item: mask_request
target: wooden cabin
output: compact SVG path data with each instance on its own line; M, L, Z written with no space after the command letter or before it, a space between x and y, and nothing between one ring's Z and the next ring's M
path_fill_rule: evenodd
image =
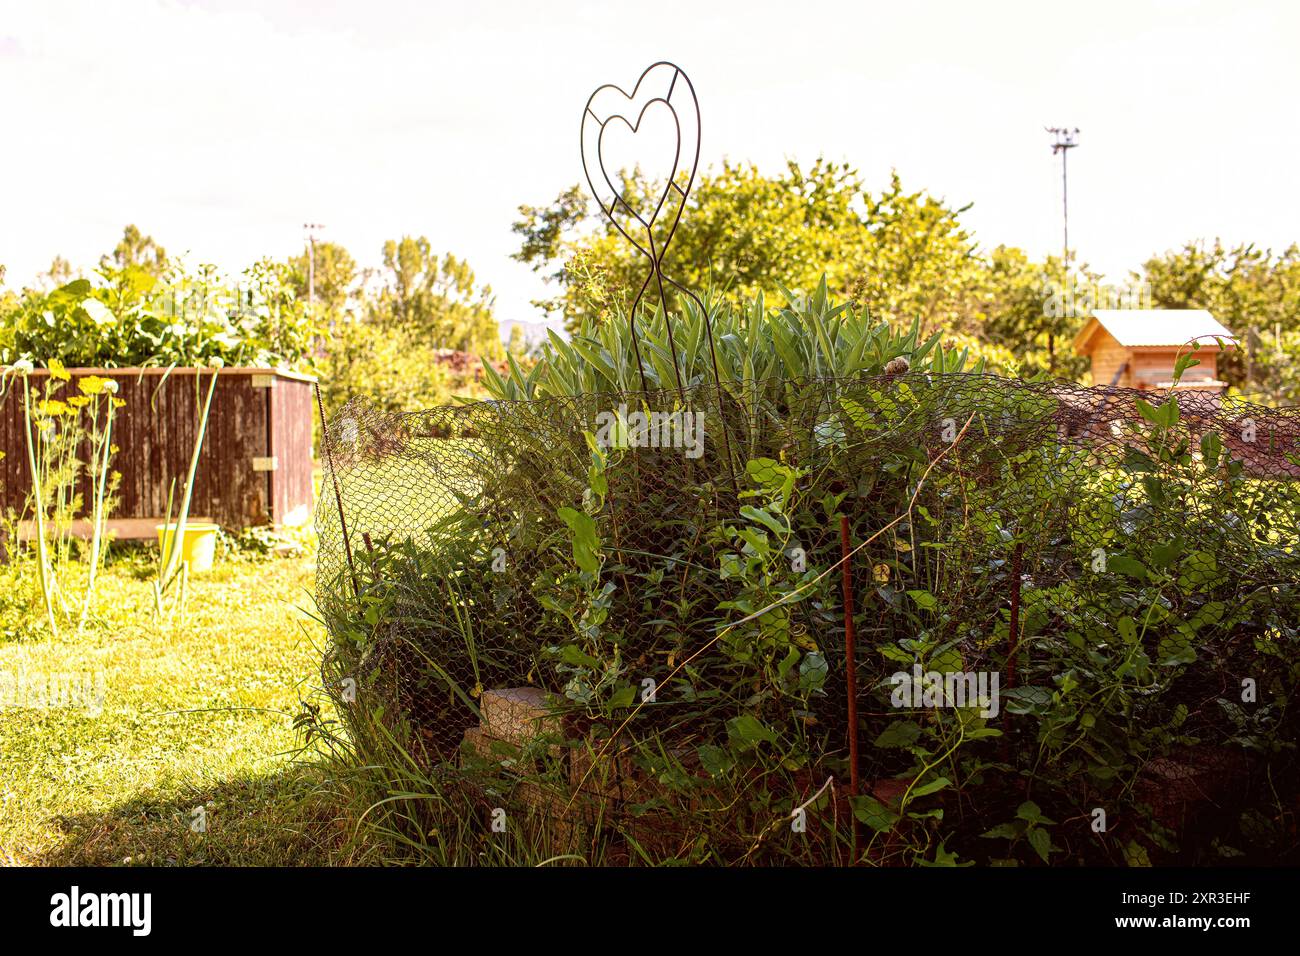
M1141 421L1132 392L1106 392L1107 386L1144 390L1173 389L1173 374L1178 355L1190 353L1192 341L1201 344L1195 355L1201 364L1187 369L1176 388L1189 393L1180 397L1180 426L1196 445L1209 430L1219 432L1227 456L1241 463L1245 474L1254 478L1300 480L1300 420L1291 409L1273 409L1224 402L1221 394L1227 385L1218 378L1217 360L1224 348L1236 348L1239 341L1206 310L1099 310L1093 313L1075 340L1075 350L1091 359L1094 389L1086 390L1060 386L1057 420L1062 441L1109 443L1119 440L1142 450L1141 437L1126 431L1125 425Z
M1237 339L1205 309L1119 309L1094 311L1074 341L1075 351L1091 359L1093 386L1115 386L1139 389L1167 389L1172 387L1175 365L1179 355L1190 352L1195 341L1201 346L1195 355L1200 364L1186 369L1177 388L1222 391L1227 385L1218 378L1217 362L1221 347L1235 347Z

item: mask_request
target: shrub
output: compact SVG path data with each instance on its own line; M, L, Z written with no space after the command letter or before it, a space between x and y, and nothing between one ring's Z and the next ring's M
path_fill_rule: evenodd
M412 334L366 321L345 321L338 324L330 333L320 367L324 398L328 407L336 408L351 398L362 398L378 408L398 412L451 403L459 396L482 397L481 375L476 363L458 367L458 361L464 354L434 347L427 336Z
M95 280L77 279L47 293L27 290L14 308L0 316L0 365L25 359L41 365L53 357L69 367L206 366L219 359L229 366L302 366L308 364L315 334L302 303L284 282L280 266L265 260L246 270L239 284L230 283L209 265L188 272L180 263L169 266L159 279L136 267L102 267Z
M713 384L702 315L688 308L674 328L685 387L677 389L662 315L647 320L641 346L651 392L641 392L632 341L623 323L587 330L568 345L554 339L535 368L488 379L498 402L396 416L349 407L330 428L355 559L348 564L332 500L320 510L320 606L334 638L325 671L335 687L351 677L359 695L343 712L363 764L413 770L475 806L581 822L584 846L654 861L987 863L1016 864L1280 859L1294 853L1297 721L1289 700L1300 674L1300 552L1293 518L1300 501L1295 483L1259 480L1225 452L1225 437L1245 412L1187 399L1149 406L1132 393L1097 394L1061 383L1030 384L962 371L964 357L829 302L821 292L805 306L712 311L721 384ZM548 690L559 722L530 749L486 761L467 752L461 736L478 721L483 690L526 683ZM913 672L999 675L1001 707L921 705L897 693ZM846 719L846 636L840 592L842 519L852 540L859 670L856 729ZM706 442L697 457L652 440L637 414L701 414ZM433 824L415 800L383 819L410 840ZM862 792L848 799L850 731L859 737Z
M623 314L597 324L587 320L568 343L553 332L542 346L540 360L527 370L512 361L510 376L502 377L485 364L487 387L495 398L514 400L556 396L667 389L715 382L714 358L721 387L735 397L754 397L754 388L781 390L787 382L881 373L892 359L906 358L914 368L938 371L984 370L984 361L970 363L970 349L944 352L939 332L922 342L917 322L904 334L884 322L874 321L866 310L831 302L824 277L813 295L805 299L791 295L785 307L770 311L761 295L741 310L719 298L702 312L693 301L685 300L683 312L668 322L662 309L639 318L634 329ZM673 366L673 343L679 359Z

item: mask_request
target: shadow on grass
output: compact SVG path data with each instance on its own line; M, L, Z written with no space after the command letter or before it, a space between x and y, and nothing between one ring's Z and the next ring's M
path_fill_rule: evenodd
M180 787L180 794L143 793L103 811L54 817L47 822L60 838L52 849L26 862L32 865L65 866L256 866L349 865L356 862L347 849L351 826L331 790L324 770L312 764L294 764L279 773L231 778L204 786Z

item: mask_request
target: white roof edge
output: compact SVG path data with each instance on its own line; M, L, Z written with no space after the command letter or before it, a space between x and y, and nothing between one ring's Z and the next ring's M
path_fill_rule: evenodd
M1207 309L1098 309L1089 314L1123 346L1176 347L1196 340L1206 344L1220 338L1234 344L1238 341L1235 335L1218 321Z

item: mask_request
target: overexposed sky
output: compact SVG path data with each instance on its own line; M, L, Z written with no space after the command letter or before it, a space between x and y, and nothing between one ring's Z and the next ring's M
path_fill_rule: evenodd
M385 238L426 234L436 249L464 256L497 293L500 319L537 320L528 301L544 292L533 272L508 257L518 246L510 228L520 203L542 204L581 177L577 129L587 95L603 81L630 85L649 62L671 58L692 76L703 114L702 165L728 157L776 170L785 158L849 160L879 189L895 167L908 185L975 207L964 217L984 245L1016 244L1038 256L1061 248L1060 169L1043 126L1079 126L1081 145L1070 153L1071 247L1115 281L1151 254L1202 236L1280 247L1300 238L1300 5L1292 2L850 2L669 2L306 0L0 0L0 257L12 288L30 282L58 254L89 268L132 221L173 251L235 271L262 255L286 256L301 250L303 222L319 222L363 264L377 265Z

